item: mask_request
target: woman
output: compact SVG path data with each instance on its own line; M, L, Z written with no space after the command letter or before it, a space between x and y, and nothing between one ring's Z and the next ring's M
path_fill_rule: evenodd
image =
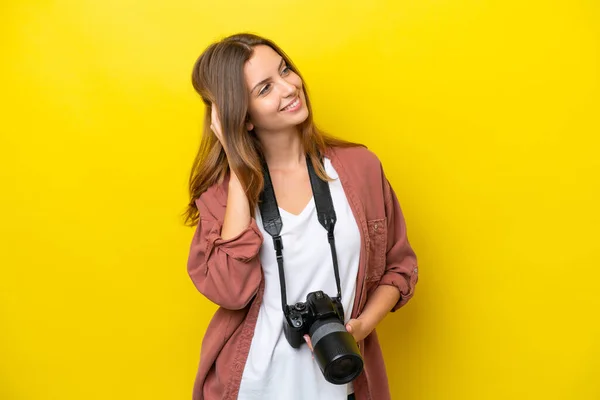
M375 331L377 325L388 312L397 310L411 298L418 279L416 257L407 239L404 219L397 199L376 156L363 146L332 138L315 128L306 88L297 68L279 47L269 40L250 34L241 34L228 37L208 47L194 64L192 80L206 107L203 136L190 178L191 199L187 213L187 224L196 227L189 254L188 272L198 290L219 306L205 334L193 395L194 400L348 399L390 399L384 363ZM337 219L334 234L345 327L357 343L364 362L363 372L349 384L332 384L325 379L311 352L310 336L304 337L308 345L292 348L283 332L282 291L274 243L263 223L259 201L266 181L262 163L266 164L283 224L280 235L282 240L287 303L304 302L308 293L321 290L332 297L336 291L331 251L326 232L317 219L308 167L310 163L320 178L328 182Z

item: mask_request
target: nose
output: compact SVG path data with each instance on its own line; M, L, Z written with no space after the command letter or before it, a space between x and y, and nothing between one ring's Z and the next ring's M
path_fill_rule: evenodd
M296 94L297 89L296 86L286 80L286 79L282 78L281 81L281 88L282 96L285 97L289 97Z

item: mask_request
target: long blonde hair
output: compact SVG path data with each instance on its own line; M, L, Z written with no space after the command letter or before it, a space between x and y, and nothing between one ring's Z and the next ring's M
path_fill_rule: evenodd
M206 107L205 112L202 137L198 152L194 160L189 180L189 191L190 201L184 214L186 226L194 226L198 224L199 214L195 200L210 187L224 179L231 164L244 189L253 215L264 184L263 178L261 145L255 133L247 130L249 92L245 82L244 65L252 56L254 47L260 45L269 46L283 58L289 68L302 78L298 70L287 55L272 41L253 34L244 33L230 36L209 46L199 57L194 65L192 75L192 84L201 97ZM328 135L318 129L313 122L311 104L304 84L303 89L309 113L308 118L299 126L304 150L309 157L318 175L323 179L328 179L319 158L328 147L349 147L358 145ZM220 142L210 130L212 105L216 104L226 141L228 159Z

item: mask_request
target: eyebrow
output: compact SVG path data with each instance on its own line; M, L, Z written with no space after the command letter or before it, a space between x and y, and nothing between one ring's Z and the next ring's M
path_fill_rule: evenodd
M265 79L264 79L256 84L251 91L251 93L255 91L258 87L267 82L272 78L269 77ZM284 66L285 61L282 56L279 66L279 70L281 70L282 66L283 64Z

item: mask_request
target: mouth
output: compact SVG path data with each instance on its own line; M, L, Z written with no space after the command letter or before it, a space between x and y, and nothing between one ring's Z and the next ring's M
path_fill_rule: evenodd
M294 111L298 109L301 105L301 101L299 97L295 97L293 100L280 110L280 111L284 112L289 111Z

